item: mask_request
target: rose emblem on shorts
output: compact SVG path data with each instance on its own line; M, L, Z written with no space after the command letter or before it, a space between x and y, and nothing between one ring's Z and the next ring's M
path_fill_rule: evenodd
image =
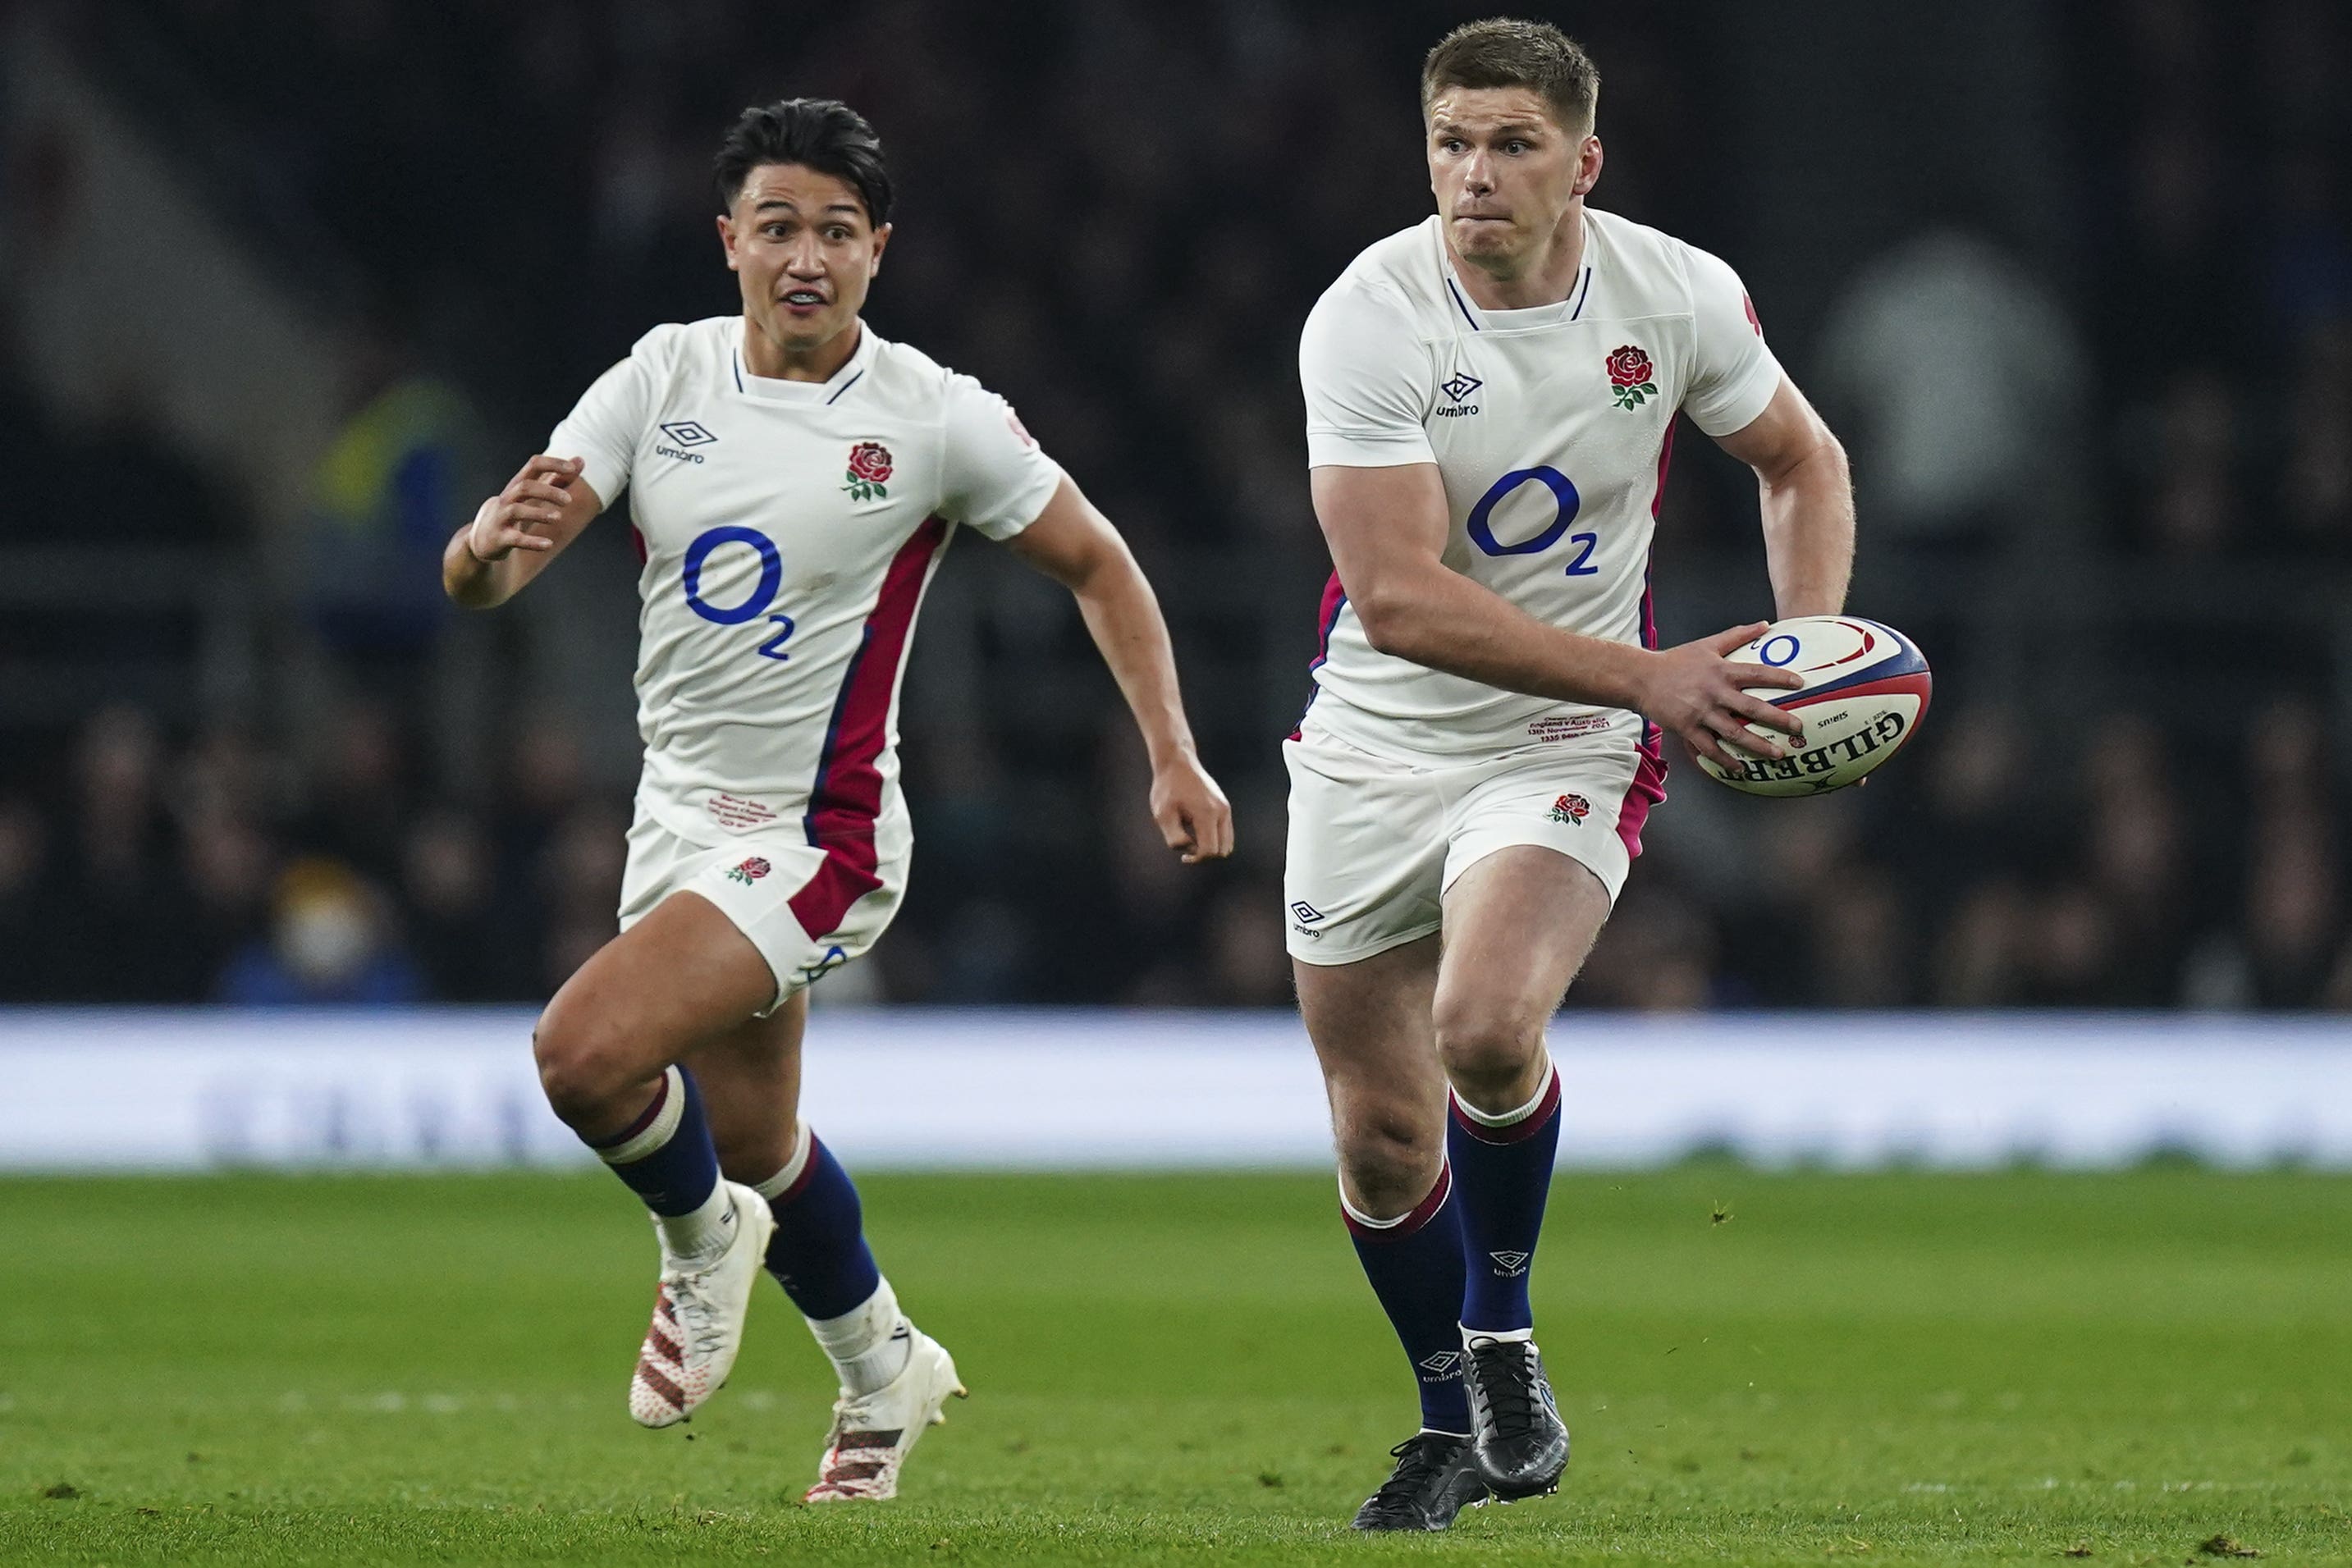
M755 856L747 858L727 873L728 878L748 885L770 873L772 868L769 861L761 857Z
M1619 347L1608 355L1605 366L1618 407L1628 409L1637 408L1649 397L1657 394L1652 361L1643 349L1631 344Z
M1548 812L1549 820L1568 825L1580 826L1591 810L1590 800L1580 794L1571 793L1559 795Z
M887 482L894 472L893 460L887 448L878 442L868 441L856 444L848 456L844 489L854 500L861 502L887 497Z

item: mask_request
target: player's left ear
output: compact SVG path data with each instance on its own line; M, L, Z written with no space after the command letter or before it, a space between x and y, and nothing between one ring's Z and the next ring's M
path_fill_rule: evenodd
M1596 186L1601 172L1603 162L1602 146L1597 135L1587 134L1581 141L1579 151L1579 169L1572 193L1579 197L1586 196Z
M875 231L873 248L869 264L868 278L878 275L884 251L894 230L893 225L887 223Z

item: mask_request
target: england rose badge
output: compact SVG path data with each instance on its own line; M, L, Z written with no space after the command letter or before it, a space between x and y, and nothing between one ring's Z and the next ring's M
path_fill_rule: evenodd
M894 472L893 459L887 448L878 442L866 441L856 444L848 456L844 490L858 502L887 497L887 482Z
M1618 348L1607 357L1606 369L1618 407L1628 409L1638 408L1648 397L1657 394L1652 361L1643 349L1629 344Z

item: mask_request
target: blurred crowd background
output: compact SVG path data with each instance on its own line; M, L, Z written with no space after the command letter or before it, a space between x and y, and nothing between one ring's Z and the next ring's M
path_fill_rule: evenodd
M472 0L420 10L376 0L130 0L97 6L0 4L0 1001L427 1002L541 998L610 934L633 781L634 572L623 528L599 528L508 612L463 617L438 595L440 545L646 326L735 308L711 230L709 156L742 105L811 91L845 98L882 131L904 194L871 319L995 387L1129 534L1163 594L1208 758L1237 800L1243 851L1229 866L1179 868L1152 834L1140 752L1065 595L970 539L950 556L919 635L903 724L919 845L909 898L889 939L826 993L901 1001L1283 1005L1281 739L1305 698L1325 557L1307 499L1294 348L1305 311L1358 249L1427 212L1414 88L1420 51L1481 5L1267 0L818 6L744 0ZM1595 203L1722 253L1744 273L1774 346L1853 450L1864 541L1852 607L1911 631L1937 664L1937 702L1918 747L1862 790L1814 802L1748 801L1678 768L1630 889L1573 998L1587 1005L2352 1007L2344 739L2352 713L2352 18L2336 0L1993 0L1927 13L1862 0L1543 6L1597 57L1607 167ZM1666 634L1687 638L1769 612L1750 477L1686 437L1660 520L1656 579Z

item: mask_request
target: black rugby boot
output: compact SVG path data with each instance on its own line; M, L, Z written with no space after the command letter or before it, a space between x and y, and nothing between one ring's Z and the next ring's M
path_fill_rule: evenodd
M1469 1391L1474 1434L1473 1451L1477 1470L1498 1500L1507 1502L1554 1492L1570 1458L1570 1437L1560 1416L1538 1353L1532 1341L1505 1341L1475 1335L1468 1340L1465 1376Z
M1424 1430L1390 1451L1399 1460L1391 1476L1357 1511L1350 1527L1359 1531L1444 1531L1463 1506L1482 1500L1487 1490L1475 1467L1467 1437Z

